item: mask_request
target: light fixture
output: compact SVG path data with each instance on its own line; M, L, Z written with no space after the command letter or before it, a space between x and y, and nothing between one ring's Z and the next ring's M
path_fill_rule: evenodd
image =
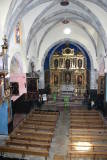
M28 56L27 54L26 59L29 60L29 55Z
M65 28L64 30L64 34L69 35L71 33L71 29L69 28Z
M61 6L65 6L69 5L69 4L68 0L62 0L60 3Z
M64 24L68 24L69 22L69 20L65 19L61 22Z

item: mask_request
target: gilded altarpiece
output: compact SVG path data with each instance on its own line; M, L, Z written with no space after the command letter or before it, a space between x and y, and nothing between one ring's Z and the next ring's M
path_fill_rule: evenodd
M104 94L104 86L105 88L104 80L104 76L99 76L98 81L98 92L97 90L98 94Z
M87 72L85 59L82 53L80 52L74 53L74 49L68 47L64 49L63 48L62 53L59 53L55 52L52 57L50 61L50 84L51 92L60 92L63 85L68 86L72 86L74 89L74 94L78 95L82 95L86 92L87 80Z

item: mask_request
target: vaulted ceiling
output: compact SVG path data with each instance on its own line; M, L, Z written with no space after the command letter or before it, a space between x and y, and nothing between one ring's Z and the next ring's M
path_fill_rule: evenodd
M3 16L3 21L1 21L2 32L7 35L10 46L11 46L13 33L16 25L18 21L21 21L22 25L23 37L23 41L24 51L22 47L22 49L27 58L37 61L36 65L39 70L41 65L42 60L48 51L50 47L57 43L61 41L71 40L73 43L77 43L86 49L89 55L92 59L94 63L94 68L100 68L100 60L104 58L107 53L107 19L106 21L107 13L107 0L17 0L10 0L7 2L5 0L2 2L0 2L0 7L1 11L0 20ZM64 34L64 28L71 28L71 34ZM11 54L13 50L11 48L8 53ZM68 21L68 23L64 24L63 21ZM64 6L62 2L64 2ZM66 6L66 2L68 2L67 4Z

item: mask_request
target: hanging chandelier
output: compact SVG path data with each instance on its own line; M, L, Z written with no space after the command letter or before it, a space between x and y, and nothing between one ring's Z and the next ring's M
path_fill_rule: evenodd
M62 0L60 3L61 6L65 6L69 5L69 4L68 0Z
M68 24L69 22L69 20L65 19L61 22L64 24Z

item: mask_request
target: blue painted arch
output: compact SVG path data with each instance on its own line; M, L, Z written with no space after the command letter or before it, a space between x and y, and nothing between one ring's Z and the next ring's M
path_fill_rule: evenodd
M69 41L65 42L65 41L62 43L60 42L55 45L49 50L47 55L45 59L44 66L44 70L48 70L49 68L49 64L51 57L55 51L59 53L60 55L62 53L62 49L66 48L66 43L69 43L69 47L73 49L74 49L74 53L76 54L78 52L82 52L86 60L86 65L88 70L91 70L91 62L88 54L84 48L80 45L78 43L70 42L71 41L67 42Z

